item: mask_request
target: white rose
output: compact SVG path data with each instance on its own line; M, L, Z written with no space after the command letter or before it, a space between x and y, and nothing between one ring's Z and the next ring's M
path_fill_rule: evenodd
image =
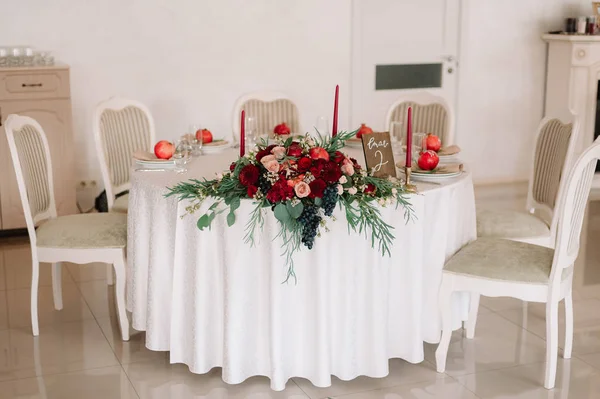
M352 187L348 189L348 193L352 195L355 195L357 192L358 191L356 187Z
M342 175L339 180L340 183L343 184L347 183L347 179L346 176Z

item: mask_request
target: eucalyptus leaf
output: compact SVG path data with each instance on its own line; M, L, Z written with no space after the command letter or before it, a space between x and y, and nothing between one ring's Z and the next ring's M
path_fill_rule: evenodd
M304 208L302 202L298 202L296 205L292 205L292 201L288 201L286 205L287 210L291 217L295 219L298 219L302 213Z
M230 228L235 222L236 218L234 213L233 212L229 212L227 216L227 223Z
M321 206L322 204L322 198L320 198L316 197L315 199L314 197L314 202L316 206Z
M233 212L239 208L241 203L240 197L233 197L230 203L230 212Z
M215 202L209 207L209 211L212 211L216 209L220 202Z
M211 221L208 215L209 214L204 214L199 218L197 222L197 226L201 231L205 228L209 226Z
M284 203L280 203L276 205L274 210L274 214L277 219L283 223L286 223L290 218L290 214L287 209L286 205Z

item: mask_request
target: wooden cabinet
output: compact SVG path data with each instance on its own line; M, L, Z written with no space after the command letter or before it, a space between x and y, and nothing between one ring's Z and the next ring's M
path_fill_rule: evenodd
M8 115L17 114L31 117L38 121L46 134L50 149L54 183L54 190L58 215L77 213L73 154L72 121L69 78L69 70L67 66L0 69L0 120L3 124ZM2 230L26 228L25 221L11 156L3 126L0 126L0 225Z

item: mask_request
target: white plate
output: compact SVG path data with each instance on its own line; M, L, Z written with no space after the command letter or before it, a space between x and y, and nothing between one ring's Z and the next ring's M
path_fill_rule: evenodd
M207 154L212 154L219 153L231 147L231 143L230 142L226 142L226 143L219 145L204 145L202 148L202 153Z
M427 182L428 181L436 182L441 181L448 179L454 178L460 176L462 172L458 172L449 174L442 174L444 175L436 174L422 174L414 173L414 172L411 174L411 178L415 180Z
M354 148L361 148L363 147L362 140L357 141L353 140L347 140L345 143L346 146Z
M147 168L152 168L161 169L172 168L175 166L175 162L172 160L165 161L163 160L137 160L136 158L135 163L138 165Z

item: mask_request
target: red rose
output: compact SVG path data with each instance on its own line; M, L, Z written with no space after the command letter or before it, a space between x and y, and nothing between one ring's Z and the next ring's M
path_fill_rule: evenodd
M338 181L342 175L342 172L338 164L337 165L334 161L330 161L325 164L321 176L325 181L329 183L333 183Z
M303 172L307 171L311 166L312 165L312 161L311 159L307 157L302 157L304 158L300 158L297 163L298 167L298 171Z
M258 189L257 187L253 185L249 185L247 189L247 196L251 198L253 198L255 194L256 194Z
M316 159L318 160L314 160L313 165L310 169L311 174L315 177L318 178L320 177L325 165L326 161L322 159Z
M302 154L302 149L299 143L297 142L292 142L288 148L287 151L287 155L293 157L300 157Z
M236 164L235 162L232 162L229 168L232 173L235 170Z
M284 201L293 197L294 193L293 188L288 185L287 180L282 178L275 183L273 185L269 191L266 196L271 203L275 203L279 202Z
M239 176L239 180L242 185L247 187L251 185L255 185L258 181L260 172L258 167L254 165L250 164L243 167L240 172Z
M345 158L344 154L339 151L336 151L333 157L333 161L338 164L342 163Z
M364 191L367 194L374 194L376 191L376 187L372 184L367 184L367 185Z
M323 193L326 187L326 182L321 179L317 179L313 181L309 184L309 186L311 191L309 195L310 198L321 198L323 197Z

